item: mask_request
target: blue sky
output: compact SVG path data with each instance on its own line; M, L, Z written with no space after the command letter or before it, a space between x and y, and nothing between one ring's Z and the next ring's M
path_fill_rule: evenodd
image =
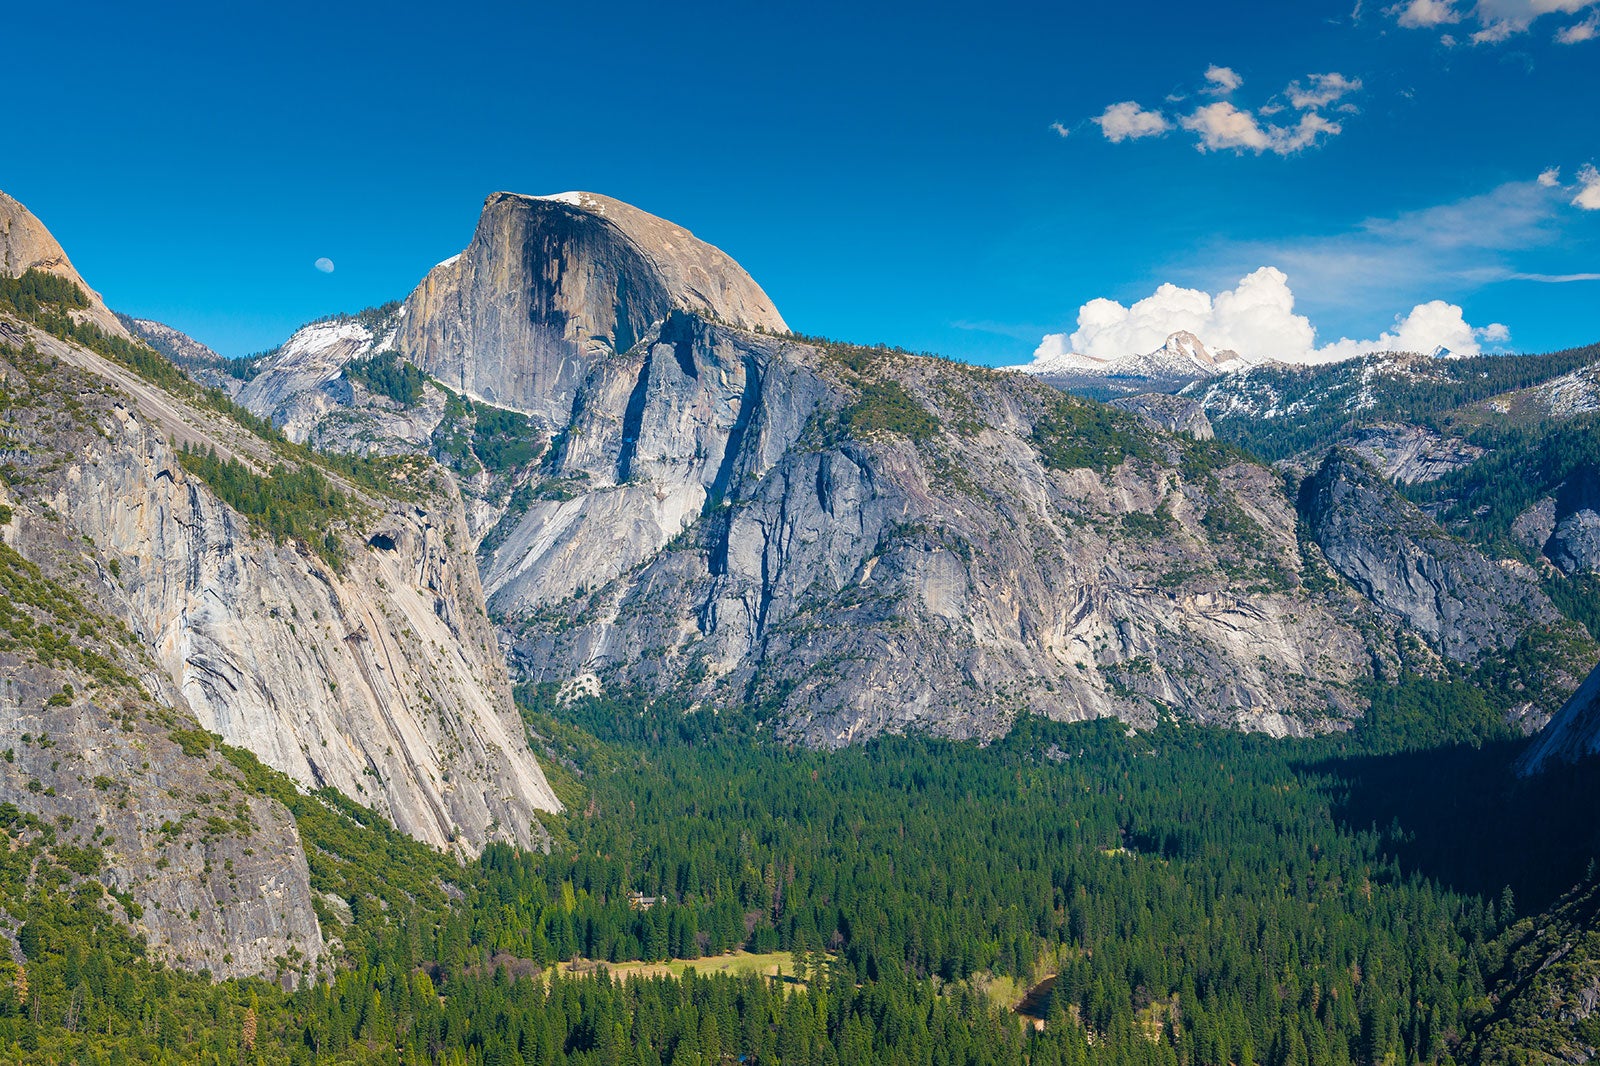
M1022 362L1051 334L1058 349L1140 345L1183 294L1128 309L1166 283L1222 294L1262 267L1278 267L1200 316L1221 342L1313 348L1398 335L1396 317L1441 300L1419 331L1457 308L1484 348L1540 350L1600 340L1600 280L1542 280L1600 272L1600 208L1600 186L1585 192L1583 168L1600 162L1598 0L1405 0L1396 7L1355 3L881 4L800 4L74 4L69 15L36 4L8 13L8 80L13 89L0 156L0 187L35 210L113 307L170 322L229 355L271 347L304 319L405 296L427 268L466 244L484 196L493 191L601 191L673 219L728 251L768 290L794 329L864 342L885 341L985 362Z

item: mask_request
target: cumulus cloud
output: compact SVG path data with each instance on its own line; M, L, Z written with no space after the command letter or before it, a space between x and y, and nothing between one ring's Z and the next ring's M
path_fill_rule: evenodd
M319 257L313 264L316 270L325 273L332 273L335 269L335 265L332 260L326 257Z
M1560 186L1560 168L1556 167L1546 169L1539 174L1537 180L1538 185L1545 188L1554 188Z
M1216 295L1167 283L1130 307L1106 298L1093 299L1080 308L1075 333L1047 335L1036 354L1075 352L1106 360L1158 350L1172 332L1184 330L1194 333L1213 350L1233 350L1254 360L1277 357L1286 350L1300 355L1311 348L1315 333L1308 319L1293 313L1294 300L1285 275L1273 267L1264 267L1243 278L1234 289Z
M1262 126L1256 116L1225 101L1218 101L1179 119L1183 128L1199 135L1197 147L1202 152L1232 149L1253 151L1259 154L1266 151L1287 155L1312 146L1320 135L1334 136L1342 131L1340 124L1329 120L1315 112L1305 112L1293 126Z
M1180 122L1184 129L1197 133L1200 139L1198 147L1203 151L1232 148L1253 150L1259 153L1269 146L1268 137L1253 114L1239 109L1229 102L1218 102L1199 109L1191 115L1181 118Z
M1285 156L1313 146L1321 139L1342 133L1341 123L1325 118L1323 110L1338 103L1338 111L1355 112L1354 105L1339 102L1362 88L1362 80L1334 72L1307 75L1304 80L1292 82L1283 93L1252 111L1223 98L1171 118L1159 111L1145 109L1134 100L1113 104L1093 121L1100 125L1106 138L1114 142L1164 134L1176 126L1196 135L1198 151L1271 152ZM1205 94L1227 98L1243 85L1243 78L1233 69L1213 64L1205 71ZM1298 117L1280 126L1263 120L1291 110L1299 112ZM1175 103L1185 98L1171 95L1168 100Z
M1375 340L1359 341L1342 338L1311 353L1306 362L1336 362L1376 351L1395 351L1430 353L1442 348L1455 355L1468 356L1482 354L1482 341L1501 343L1510 340L1510 330L1502 323L1492 323L1480 329L1471 326L1465 321L1462 307L1440 300L1434 300L1416 306L1407 315L1397 316L1393 329L1382 333Z
M1126 101L1108 106L1103 114L1092 121L1099 125L1106 139L1114 143L1162 134L1171 129L1171 124L1161 112L1143 109L1137 102Z
M1477 0L1469 14L1479 27L1470 37L1475 44L1499 43L1528 31L1535 21L1547 15L1576 15L1600 7L1600 0ZM1386 10L1402 27L1428 29L1463 21L1467 16L1455 7L1453 0L1404 0ZM1592 39L1600 34L1600 21L1592 17L1586 20L1564 26L1556 32L1555 39L1561 43L1574 44Z
M1324 108L1361 89L1363 84L1359 78L1350 78L1340 73L1309 74L1305 87L1298 81L1291 83L1287 91L1291 104L1298 110L1315 110Z
M1061 138L1066 138L1070 136L1070 129L1061 122L1057 121L1051 123L1049 128Z
M1409 0L1386 9L1386 13L1395 16L1400 26L1408 28L1430 28L1458 22L1462 17L1450 0Z
M1408 313L1395 318L1393 326L1372 340L1340 339L1319 347L1311 320L1297 311L1287 275L1268 265L1245 275L1234 288L1214 294L1167 283L1129 307L1108 298L1093 299L1080 308L1075 332L1045 335L1034 355L1042 360L1074 353L1102 359L1115 359L1156 351L1174 331L1193 332L1213 352L1232 350L1252 362L1271 360L1299 363L1321 363L1348 359L1374 351L1433 351L1443 346L1458 355L1480 354L1483 342L1502 343L1511 337L1508 328L1497 322L1478 330L1466 323L1462 307L1436 299L1416 306Z
M1600 172L1593 164L1586 164L1578 173L1579 190L1571 202L1575 206L1587 211L1600 210Z
M1206 90L1210 94L1225 96L1230 94L1242 86L1243 78L1230 68L1213 64L1205 71L1205 76L1209 84Z

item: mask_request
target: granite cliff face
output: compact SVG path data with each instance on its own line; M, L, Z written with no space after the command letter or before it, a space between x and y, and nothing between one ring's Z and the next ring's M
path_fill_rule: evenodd
M1349 445L1395 481L1431 481L1482 456L1466 442L1399 423L1347 426L1387 386L1457 388L1444 362L1409 356L1372 357L1330 376L1259 368L1223 377L1199 398L1147 395L1118 400L1132 418L1090 404L1064 409L1036 375L994 374L890 351L799 341L734 263L666 222L588 193L546 197L490 196L469 249L437 267L385 323L334 338L327 324L299 332L241 396L296 437L339 451L434 454L462 476L485 589L521 677L564 684L680 691L705 705L763 707L787 736L832 745L909 727L960 736L993 736L1027 710L1061 717L1186 715L1285 734L1335 726L1357 710L1341 687L1387 665L1393 628L1412 626L1442 654L1467 663L1507 651L1530 626L1557 620L1532 574L1491 561L1449 536L1358 460L1342 472L1314 455L1278 475L1207 442L1213 417L1268 422L1304 405L1325 376L1330 392L1313 428L1344 426ZM529 414L519 458L489 471L467 409L482 427L493 403ZM349 363L388 354L433 375L402 402L377 394ZM1302 517L1283 485L1321 469ZM1199 348L1176 336L1157 362L1196 361Z
M710 316L743 328L783 332L787 328L769 298L730 257L679 227L610 198L579 192L543 198L498 192L488 198L472 241L464 251L433 268L406 302L396 347L414 363L460 393L562 424L569 418L573 399L597 359L632 347L674 309Z
M100 439L115 399L105 383L70 371L47 355L0 341L0 422L8 439L6 464L0 470L0 747L0 799L56 828L59 843L81 849L75 872L123 895L105 903L147 938L153 952L176 963L222 975L259 974L290 979L316 969L325 949L313 908L307 863L293 819L282 805L241 785L229 765L211 748L183 694L120 617L112 565L62 505L61 489L74 476L62 463L86 439Z
M539 816L560 808L527 744L484 604L459 495L448 475L423 460L350 472L252 427L124 337L66 341L0 312L0 420L6 440L0 471L0 529L5 536L0 739L14 748L0 773L0 797L52 823L82 825L108 858L93 878L128 896L123 912L170 959L218 973L308 973L323 952L301 847L289 811L233 773L211 743L212 732L310 789L331 785L427 844L468 853L495 839L536 847L547 841ZM34 235L43 229L28 215L9 232ZM279 489L284 478L299 478L294 492ZM8 265L38 257L12 251Z
M1403 497L1355 452L1334 448L1303 487L1301 500L1310 533L1330 563L1378 606L1402 618L1453 660L1472 663L1487 652L1507 650L1530 624L1553 622L1559 617L1530 570L1492 561L1450 535Z
M156 390L100 356L37 333L31 339L40 350L120 385L132 402L113 404L108 438L84 438L74 449L54 504L118 566L115 589L122 616L150 649L204 726L310 787L332 786L387 815L399 829L438 847L456 843L474 850L490 839L538 843L537 812L559 809L523 739L469 554L459 501L447 481L421 476L410 500L362 494L361 522L348 530L343 564L337 568L298 543L273 543L180 464L172 444L200 445L265 469L283 461L265 443L223 418Z
M954 736L995 736L1028 711L1071 719L1114 714L1139 722L1170 713L1283 734L1330 728L1357 711L1344 687L1372 669L1365 606L1339 593L1307 591L1296 517L1278 475L1204 444L1209 424L1193 401L1161 397L1132 405L1139 418L1070 400L1034 380L900 354L793 340L761 292L730 260L662 221L588 194L547 198L491 196L470 247L429 274L396 316L392 341L352 335L346 348L299 333L240 397L298 437L355 451L441 451L451 394L531 412L529 460L471 488L483 581L520 675L539 681L682 691L703 704L766 707L787 736L827 746L912 727ZM436 378L397 409L338 368L388 345Z
M190 758L172 737L173 727L194 726L193 719L176 709L163 709L132 692L84 691L85 677L76 671L45 668L26 657L0 651L0 747L15 754L0 767L0 794L19 809L65 829L60 834L75 846L97 848L104 860L89 874L127 899L116 908L158 956L185 968L210 970L216 976L257 975L291 980L316 970L326 949L313 907L307 862L293 818L282 805L232 782L231 767L217 754L205 750ZM55 704L69 688L75 693L67 702Z
M829 747L908 728L961 737L999 735L1023 712L1070 719L1114 715L1142 723L1168 713L1282 735L1326 728L1352 714L1339 686L1361 675L1369 658L1346 603L1305 591L1293 509L1274 475L1022 377L879 350L813 345L741 331L678 313L636 349L603 362L579 392L574 420L552 452L547 473L564 491L533 503L485 569L492 606L517 636L513 656L526 677L565 682L595 674L602 683L671 689L687 678L693 698L711 705L759 704L777 714L781 733Z
M1184 434L1198 440L1210 440L1215 438L1213 427L1206 417L1203 407L1196 401L1187 397L1161 393L1149 393L1112 400L1110 405L1139 416L1158 429L1171 433Z
M1559 764L1576 762L1600 754L1600 667L1598 665L1573 695L1553 716L1536 737L1519 762L1518 771L1525 775L1536 774Z
M1485 454L1485 449L1459 439L1447 437L1422 427L1392 423L1380 423L1359 429L1341 443L1358 454L1389 480L1401 484L1411 484L1434 481L1477 460Z

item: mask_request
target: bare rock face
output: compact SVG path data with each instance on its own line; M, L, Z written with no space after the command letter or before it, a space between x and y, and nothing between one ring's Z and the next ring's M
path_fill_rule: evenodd
M1357 604L1304 588L1294 509L1273 472L1232 458L1204 457L1192 480L1178 470L1183 454L1207 433L1188 400L1152 403L1143 420L1078 405L1033 379L880 352L796 343L765 296L731 260L669 223L588 193L548 198L490 196L470 247L430 272L400 312L392 347L458 394L532 414L551 442L536 466L509 474L504 495L480 497L481 573L522 677L681 690L710 705L761 705L776 712L786 736L830 746L893 730L923 729L951 736L996 736L1027 711L1071 719L1115 714L1142 723L1167 712L1282 735L1331 727L1356 712L1344 687L1371 668ZM351 387L338 368L376 343L353 335L346 341L288 344L241 398L301 439L363 451L427 450L422 435L436 416L431 384L408 411L389 411ZM1046 461L1034 436L1059 416L1082 420L1085 437L1107 432L1133 450L1118 460Z
M1559 616L1531 574L1489 560L1473 548L1453 538L1402 496L1352 450L1332 449L1302 489L1301 506L1311 533L1330 563L1378 606L1401 617L1453 660L1472 663L1487 652L1507 650L1530 624L1554 622Z
M1525 776L1539 773L1561 763L1571 763L1600 754L1600 666L1599 665L1537 735L1518 763L1518 771Z
M1572 574L1600 571L1600 472L1582 471L1557 488L1554 495L1544 497L1513 520L1511 534L1525 547L1540 554L1563 573Z
M1111 400L1111 405L1139 416L1156 428L1171 433L1181 433L1199 440L1214 440L1214 431L1200 403L1187 397L1162 393L1153 393Z
M63 705L49 705L70 685L81 694L85 678L70 671L49 670L13 654L0 653L0 747L15 754L0 766L0 798L59 827L76 845L100 848L104 865L91 873L114 892L123 892L136 907L122 906L120 916L144 936L153 953L177 965L225 976L258 975L290 981L315 970L325 948L313 906L307 862L293 818L282 805L231 782L231 767L211 750L188 756L171 737L171 725L195 727L192 719L160 709L130 692L74 696Z
M1511 532L1518 542L1536 553L1542 551L1554 532L1557 519L1557 503L1553 497L1545 497L1517 517L1512 523Z
M1447 438L1422 427L1395 423L1381 423L1363 428L1343 443L1359 454L1391 481L1406 484L1434 481L1477 460L1485 453L1483 448L1455 438Z
M447 385L476 399L534 414L558 424L567 422L575 395L596 361L607 353L626 351L675 308L690 311L744 328L786 332L782 318L760 287L728 256L679 227L610 198L579 192L544 198L498 192L488 198L473 239L465 251L433 268L407 301L397 344L403 354Z
M1600 570L1600 514L1589 508L1582 508L1571 512L1562 518L1554 529L1546 550L1555 564L1566 573Z
M538 816L560 808L529 748L484 604L458 494L449 476L424 461L408 464L380 491L381 476L354 480L277 438L259 435L196 389L156 374L154 382L92 349L0 314L0 416L6 427L6 461L0 475L0 708L0 798L68 833L78 877L111 889L119 916L145 932L154 950L176 963L221 974L262 974L287 980L314 970L324 950L312 903L307 860L290 813L251 784L242 751L217 752L212 733L309 787L333 786L424 842L470 854L491 840L538 846L548 841ZM317 533L274 537L250 511L251 494L294 468L313 486L318 502L298 513ZM71 271L37 221L10 201L0 204L7 264ZM127 336L113 317L106 331Z
M101 440L111 399L107 387L44 356L0 342L0 411L9 439L6 471L0 475L0 763L0 799L56 828L58 843L80 849L73 868L91 890L96 881L119 896L90 895L144 935L157 956L221 976L249 974L291 980L315 970L325 950L312 903L307 862L293 819L282 805L246 786L214 749L182 696L120 617L113 566L62 503L61 488L73 475L68 462L91 440Z
M1347 604L1305 591L1293 508L1270 470L1230 460L1190 481L1177 468L1188 443L1020 376L874 350L824 348L739 330L680 313L629 352L604 360L585 381L549 469L564 491L532 505L485 570L492 604L517 637L512 654L525 677L565 682L586 678L658 691L689 681L693 697L710 706L756 704L775 712L784 736L827 747L912 729L957 737L995 737L1028 711L1068 720L1113 715L1145 723L1164 713L1285 736L1327 728L1353 714L1340 686L1363 675L1370 658ZM1065 419L1070 440L1107 432L1137 453L1084 462L1046 460L1037 437Z
M309 787L330 785L385 814L399 829L435 846L475 850L492 839L538 846L545 838L536 816L560 808L530 751L511 701L503 663L486 616L457 496L446 478L418 484L412 501L388 500L345 485L366 516L344 534L344 564L337 569L297 542L273 543L179 464L173 445L215 449L264 471L283 460L265 442L226 419L156 388L94 353L33 331L28 338L41 352L122 393L107 401L98 430L55 439L62 471L49 504L103 552L105 568L115 564L112 603L202 725Z
M351 387L341 374L346 364L393 342L396 321L392 316L375 330L352 318L313 323L301 328L260 366L255 376L238 390L237 401L257 415L269 419L293 441L304 443L327 414L352 402Z
M62 503L122 571L118 584L132 629L147 641L203 725L309 787L332 786L384 813L400 830L440 848L457 842L473 850L494 838L531 845L541 841L536 815L559 807L531 755L513 711L498 649L484 617L457 499L447 496L375 515L341 572L296 546L266 542L181 467L161 436L126 408L114 446L91 450L74 470Z
M99 294L88 286L74 268L60 245L40 221L20 203L5 193L0 191L0 273L17 277L33 267L67 279L82 289L89 298L90 307L76 314L113 336L128 338L129 334L123 325L107 307Z

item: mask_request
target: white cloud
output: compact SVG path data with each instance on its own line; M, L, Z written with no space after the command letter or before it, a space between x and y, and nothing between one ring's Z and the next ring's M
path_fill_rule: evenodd
M316 270L325 273L332 273L335 269L335 265L332 260L326 257L320 257L313 264Z
M1342 126L1314 112L1309 112L1301 115L1298 123L1292 127L1269 127L1269 135L1273 138L1272 150L1281 154L1288 154L1312 146L1319 135L1333 136L1342 132Z
M1548 284L1561 284L1600 281L1600 273L1592 272L1585 272L1561 274L1535 273L1518 273L1507 274L1507 280L1529 281Z
M1287 90L1291 104L1298 110L1315 110L1325 107L1362 88L1362 81L1358 78L1349 78L1339 72L1312 74L1307 77L1308 86L1303 86L1297 81L1292 83Z
M1395 15L1400 26L1410 28L1431 28L1460 21L1462 16L1454 7L1451 0L1409 0L1386 9L1386 13Z
M1535 20L1547 14L1575 14L1595 6L1600 0L1479 0L1474 13L1483 28L1473 36L1474 43L1496 43L1527 31Z
M1232 289L1214 294L1164 283L1153 294L1128 306L1106 298L1093 299L1080 308L1075 332L1045 335L1034 356L1045 359L1075 353L1110 360L1159 350L1171 334L1180 330L1194 333L1213 352L1233 350L1252 362L1271 360L1299 363L1320 363L1348 359L1374 351L1433 351L1441 346L1460 356L1479 354L1483 342L1502 343L1511 337L1508 328L1498 322L1476 330L1466 322L1461 307L1437 299L1416 306L1407 314L1395 318L1393 327L1371 340L1341 339L1319 347L1311 320L1295 311L1295 298L1284 272L1268 265L1249 273Z
M1469 13L1479 28L1470 37L1475 44L1498 43L1528 31L1535 21L1546 15L1577 15L1600 6L1600 0L1477 0ZM1466 16L1454 6L1454 0L1405 0L1385 10L1403 27L1429 29L1462 21ZM1554 38L1561 43L1576 44L1600 36L1600 21L1593 17L1584 21L1568 25L1558 30ZM1453 39L1446 39L1446 43L1454 44Z
M1336 362L1377 351L1416 352L1429 353L1442 348L1459 357L1482 354L1481 340L1499 344L1510 339L1510 331L1504 324L1494 323L1477 330L1465 322L1462 307L1439 300L1434 300L1416 306L1406 316L1397 316L1392 331L1384 331L1375 340L1359 341L1342 338L1311 353L1307 362Z
M1227 96L1242 86L1243 78L1230 68L1212 64L1205 73L1205 77L1210 84L1205 91L1214 95Z
M1053 346L1105 359L1145 353L1159 349L1171 333L1184 329L1197 335L1213 350L1233 350L1252 359L1276 358L1286 352L1300 354L1310 349L1315 335L1309 320L1295 314L1286 276L1275 268L1264 266L1242 279L1234 289L1214 295L1165 283L1153 294L1127 307L1105 298L1090 301L1079 310L1076 331L1069 337L1058 334L1045 338L1040 353Z
M1567 44L1576 44L1594 39L1600 35L1600 17L1592 17L1586 21L1566 27L1557 32L1555 39L1558 43Z
M1061 138L1067 138L1070 134L1070 129L1061 122L1057 121L1051 123L1049 128Z
M1547 169L1539 174L1537 180L1538 185L1545 188L1555 188L1560 186L1560 167L1553 167Z
M1229 102L1217 102L1201 108L1191 115L1181 118L1180 123L1184 129L1197 133L1200 139L1199 148L1203 151L1228 149L1251 149L1259 153L1269 146L1268 137L1252 113L1239 109Z
M1199 136L1199 151L1250 150L1259 153L1269 151L1282 155L1288 155L1313 145L1319 135L1335 135L1341 132L1342 126L1314 112L1307 112L1292 126L1261 126L1255 115L1223 100L1201 108L1179 120L1183 128Z
M1307 75L1303 81L1292 82L1283 93L1255 110L1239 107L1223 98L1174 118L1179 127L1197 135L1197 148L1202 152L1231 150L1288 155L1315 145L1320 138L1335 136L1343 131L1340 123L1324 117L1321 111L1362 88L1362 80L1334 72ZM1101 116L1094 118L1108 140L1116 142L1164 134L1172 129L1175 121L1160 111L1146 110L1134 100L1109 105ZM1243 78L1233 69L1213 64L1205 72L1207 95L1226 98L1243 86ZM1274 125L1262 121L1291 109L1302 113L1287 125ZM1337 111L1354 113L1357 108L1347 103L1338 105ZM1057 124L1054 128L1065 137L1065 130ZM1168 97L1174 104L1184 97Z
M1162 134L1170 130L1171 124L1161 112L1144 110L1136 102L1126 101L1108 106L1102 115L1091 120L1100 125L1106 139L1115 143L1123 141Z
M1587 164L1579 171L1578 178L1580 188L1571 202L1573 206L1587 211L1600 210L1600 171L1592 164Z

